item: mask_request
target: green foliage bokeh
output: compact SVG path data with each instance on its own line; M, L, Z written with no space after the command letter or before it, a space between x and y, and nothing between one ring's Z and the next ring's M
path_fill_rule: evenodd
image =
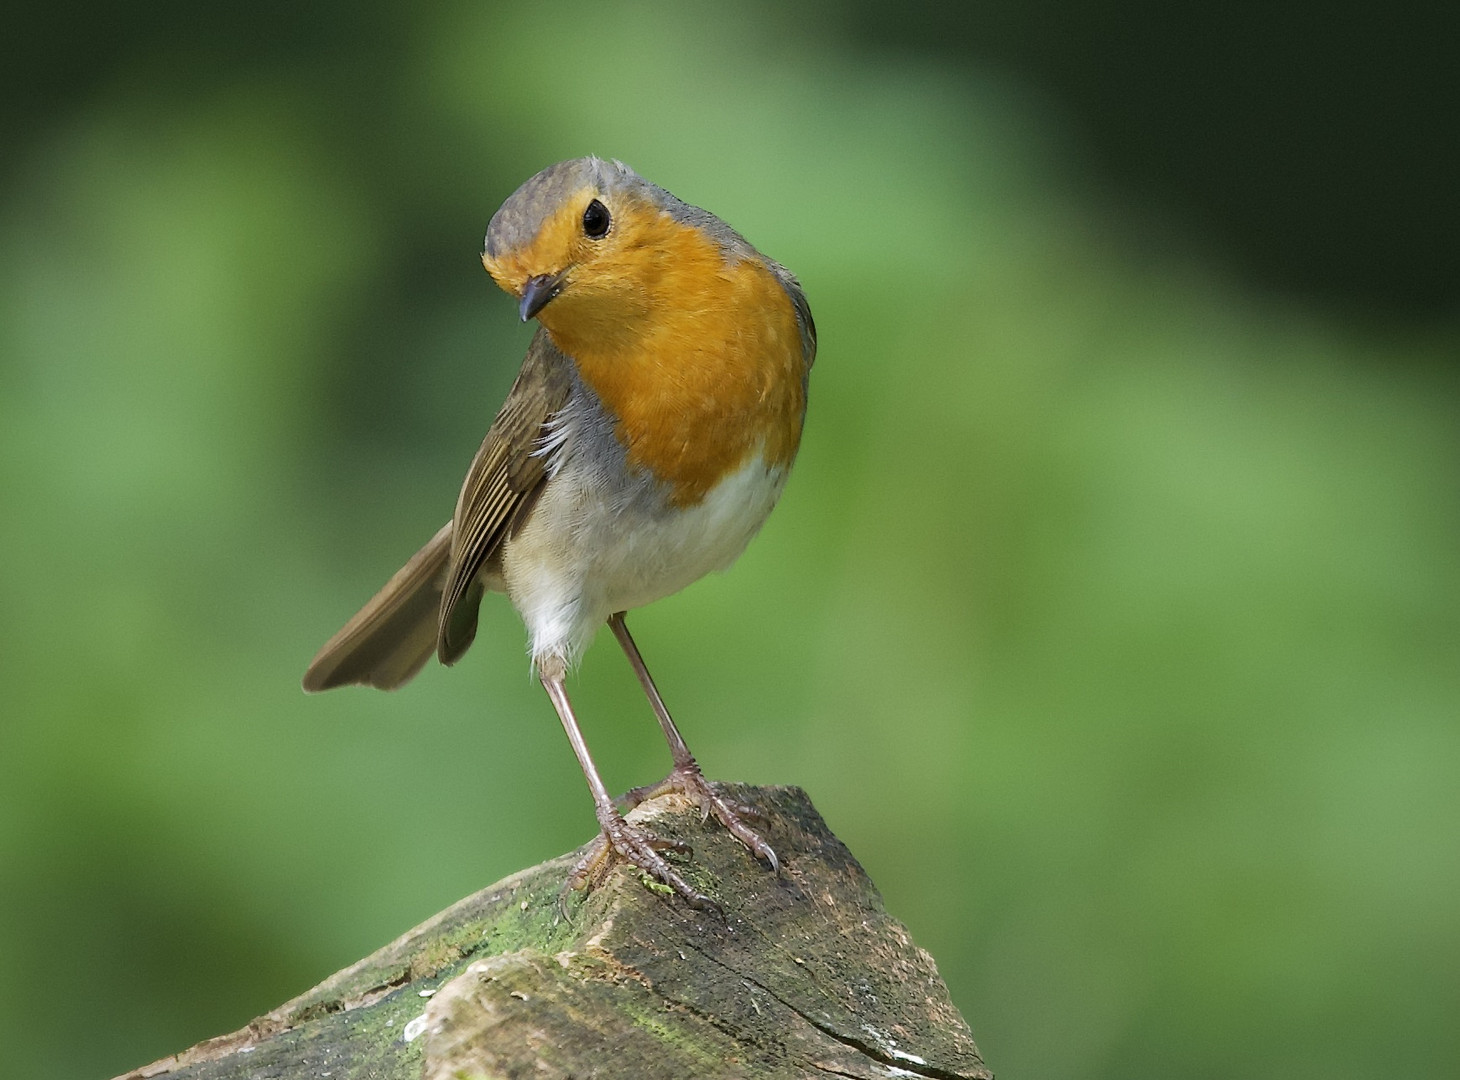
M8 168L0 229L0 1075L103 1078L244 1023L479 886L587 840L594 822L577 767L527 666L520 623L504 601L489 602L468 660L390 695L354 690L306 699L297 681L313 651L449 514L460 477L513 374L528 335L475 261L486 219L518 182L549 162L588 152L615 157L727 220L801 276L822 332L805 445L781 506L740 564L631 620L670 705L712 776L804 786L942 970L994 1069L1007 1077L1448 1076L1460 1069L1460 663L1460 446L1451 330L1379 334L1238 286L1178 240L1151 238L1084 185L1050 118L1016 89L968 70L859 50L764 8L562 4L501 9L445 2L404 17L389 52L305 65L280 57L177 93L166 56L143 56ZM668 765L655 725L617 651L601 640L574 685L589 740L615 790L657 778Z

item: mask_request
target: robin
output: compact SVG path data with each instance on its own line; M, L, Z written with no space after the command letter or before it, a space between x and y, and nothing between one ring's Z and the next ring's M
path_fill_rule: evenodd
M585 888L618 857L638 866L698 908L715 907L660 855L676 846L626 822L600 778L570 704L564 679L605 620L628 658L670 746L674 767L663 782L627 793L628 807L668 791L682 792L773 869L779 866L773 849L741 819L749 814L711 789L665 706L625 623L625 613L678 591L711 571L728 568L759 529L780 495L798 448L817 336L798 280L711 213L686 203L617 162L588 157L552 165L524 183L491 218L482 263L498 285L517 299L520 319L539 321L521 370L467 473L452 517L320 651L303 677L307 692L358 683L392 690L416 675L434 650L442 664L455 664L473 640L484 592L504 592L527 626L533 667L558 715L591 790L601 834L571 873L568 884Z

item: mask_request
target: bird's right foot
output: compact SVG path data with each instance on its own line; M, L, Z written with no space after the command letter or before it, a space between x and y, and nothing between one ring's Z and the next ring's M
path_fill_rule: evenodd
M569 873L564 889L590 891L600 885L618 861L630 863L658 882L660 886L677 893L694 909L724 914L715 901L689 884L662 856L661 851L687 856L692 854L691 847L681 841L664 839L626 821L616 808L610 808L611 813L599 813L601 832Z

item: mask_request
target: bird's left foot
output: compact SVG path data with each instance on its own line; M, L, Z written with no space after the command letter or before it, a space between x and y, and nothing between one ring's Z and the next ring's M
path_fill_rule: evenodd
M743 818L764 820L762 815L752 807L725 798L716 792L710 782L705 779L697 764L692 761L688 766L678 766L663 780L655 784L632 789L622 796L626 809L631 809L650 799L669 793L682 794L700 808L703 821L712 814L739 841L774 871L779 872L779 861L773 849L757 833L744 823Z

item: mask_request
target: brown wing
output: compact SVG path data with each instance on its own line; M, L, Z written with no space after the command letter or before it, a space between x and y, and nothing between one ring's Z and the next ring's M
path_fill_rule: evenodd
M793 305L802 339L804 367L808 377L816 356L817 346L816 328L806 297L798 279L786 268L773 260L765 259L766 263L787 293Z
M304 690L315 692L353 683L394 690L416 674L435 650L447 664L458 658L473 638L482 587L476 573L527 515L544 478L545 460L534 455L545 421L566 402L570 384L568 360L538 331L517 380L468 471L453 521L441 528L317 654L303 678Z
M452 527L449 563L443 588L437 630L437 652L442 664L453 664L469 646L475 634L478 607L483 589L477 574L497 552L503 540L514 533L529 512L545 479L546 458L539 453L545 422L567 402L571 386L571 362L553 346L545 331L540 329L531 343L521 372L470 467L459 496Z

